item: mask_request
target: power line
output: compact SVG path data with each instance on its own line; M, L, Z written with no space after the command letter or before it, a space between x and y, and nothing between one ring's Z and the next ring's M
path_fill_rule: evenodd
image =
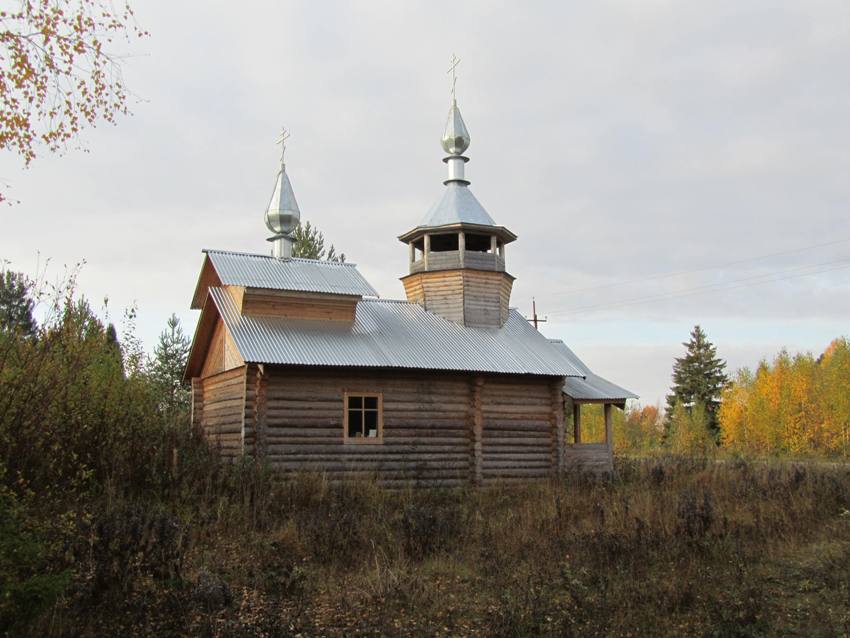
M843 259L780 271L724 282L652 296L635 298L618 302L599 304L575 308L563 311L552 311L551 314L563 316L573 315L597 310L608 309L670 299L718 290L730 290L744 287L784 281L844 269L850 267L850 258ZM789 273L794 273L802 268L810 269L815 268L820 270L787 275ZM830 268L822 268L825 266L835 266Z
M850 238L846 238L785 251L780 251L759 256L696 269L676 271L670 273L654 275L646 277L581 288L567 289L560 294L569 294L593 291L599 290L670 278L681 275L698 273L726 268L732 266L759 261L775 257L789 255L850 242Z

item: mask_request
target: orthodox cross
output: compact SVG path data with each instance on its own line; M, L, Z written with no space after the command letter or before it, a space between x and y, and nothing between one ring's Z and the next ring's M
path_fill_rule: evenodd
M279 136L275 142L281 146L281 165L285 164L284 163L284 157L286 146L286 141L290 136L289 132L282 126L281 131Z
M446 73L451 73L452 77L452 99L455 99L456 71L456 68L461 61L453 52L450 69Z

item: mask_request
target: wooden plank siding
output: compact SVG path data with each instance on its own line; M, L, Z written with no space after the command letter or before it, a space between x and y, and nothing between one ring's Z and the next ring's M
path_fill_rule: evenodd
M294 319L349 322L355 321L357 303L362 297L353 295L330 295L317 293L280 291L254 288L247 288L241 301L243 315L263 315Z
M497 328L502 326L508 317L510 295L514 277L504 272L492 272L468 269L458 269L415 273L402 278L408 302L420 304L428 310L458 324L473 327L484 327Z
M220 317L216 322L215 328L210 342L210 346L203 364L201 377L206 378L224 371L242 367L244 363L232 338Z
M606 443L584 443L567 445L565 449L565 466L568 471L599 474L608 474L613 472L613 455L612 448Z
M358 369L325 369L251 364L200 380L199 389L203 431L228 458L243 453L262 457L284 476L303 471L325 472L331 480L377 475L386 484L412 483L451 486L521 480L561 475L575 454L565 447L562 379L529 376ZM381 394L383 409L382 442L368 446L344 441L344 393Z

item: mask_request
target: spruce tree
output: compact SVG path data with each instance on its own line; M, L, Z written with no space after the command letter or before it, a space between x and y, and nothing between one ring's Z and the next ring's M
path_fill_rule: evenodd
M33 317L34 302L30 294L32 285L29 279L23 274L3 270L0 274L0 331L28 336L32 336L36 329L36 323Z
M675 411L677 403L687 409L697 406L702 406L706 414L706 424L711 434L716 437L719 431L718 412L722 388L729 382L725 372L726 362L717 357L716 347L708 340L704 332L698 324L692 331L688 342L683 343L687 351L684 357L676 358L673 367L673 386L666 400L668 421Z
M172 417L188 410L189 400L189 389L182 379L187 363L191 344L189 339L184 334L178 317L172 314L167 323L167 328L161 333L159 341L155 349L152 363L150 369L150 374L154 387L157 392L160 409L165 416Z
M342 253L337 253L333 243L327 250L325 247L325 241L323 233L317 228L313 226L308 220L305 224L299 224L293 233L294 242L292 254L295 257L318 260L325 260L335 262L345 262L346 256Z

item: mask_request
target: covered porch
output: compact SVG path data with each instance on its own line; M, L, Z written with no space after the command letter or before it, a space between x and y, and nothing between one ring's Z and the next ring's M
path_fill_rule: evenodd
M624 410L628 399L638 399L637 395L592 372L562 341L552 341L584 376L565 378L562 391L568 426L567 439L565 446L565 469L569 472L611 473L613 469L613 408ZM582 419L596 406L601 406L603 427L596 429L595 436L589 438Z
M601 473L609 473L613 471L613 408L625 409L625 402L612 402L582 398L574 398L565 393L565 404L572 416L572 442L568 438L565 447L565 470L570 471ZM601 403L604 422L604 428L601 439L597 436L587 441L582 432L582 407Z

